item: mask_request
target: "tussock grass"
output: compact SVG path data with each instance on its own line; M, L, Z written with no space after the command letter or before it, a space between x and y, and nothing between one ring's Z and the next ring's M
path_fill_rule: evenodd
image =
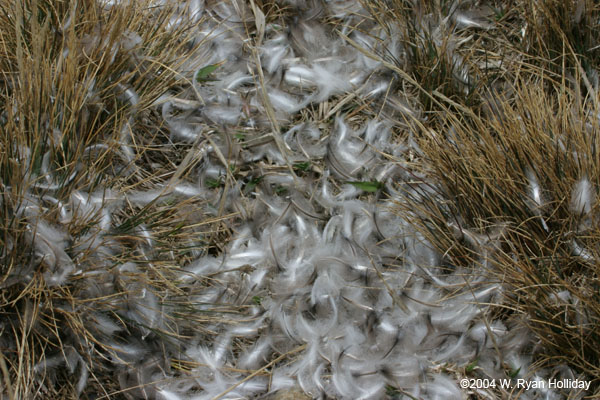
M393 120L396 143L408 143L407 159L402 164L400 211L442 255L441 271L464 270L466 284L456 284L448 298L469 290L468 271L486 271L502 288L491 311L481 318L501 319L518 333L524 326L536 334L538 343L532 351L540 368L566 365L594 381L595 396L599 394L600 244L597 193L600 182L598 131L599 7L592 1L529 0L480 2L379 0L361 2L367 14L339 20L316 1L303 6L268 0L240 5L240 31L225 25L226 8L209 13L211 29L249 37L238 49L251 60L242 70L251 74L255 86L245 91L239 127L224 127L219 138L194 114L202 106L220 106L218 98L205 103L199 92L225 65L230 73L240 59L203 61L214 49L198 40L203 21L175 2L158 7L149 0L109 6L97 1L0 0L0 390L11 398L153 398L153 379L184 376L206 365L185 353L184 341L198 341L218 335L206 326L236 325L254 304L269 300L232 284L222 292L232 303L206 304L201 289L223 287L224 275L248 274L254 267L246 265L201 276L191 272L204 255L221 256L237 226L229 221L244 213L258 231L264 229L260 211L243 208L262 195L286 197L289 187L264 182L286 174L319 185L328 167L327 158L285 159L289 149L281 139L289 127L314 123L324 133L318 143L326 143L339 118L356 129L375 118ZM286 67L277 66L263 77L261 45L280 34L300 63L328 59L327 48L304 39L302 29L313 30L322 39L342 37L350 46L335 56L357 49L378 65L360 88L309 102L303 109L275 114L266 88L285 87ZM258 376L274 376L271 368L306 349L306 344L277 351L281 354L254 371L223 366L222 371L248 375L219 396ZM274 142L286 165L251 159L253 150ZM211 177L197 183L194 170L210 147L217 155ZM475 361L466 366L443 364L437 369L460 376L478 373ZM393 186L389 183L344 181L380 195ZM385 91L361 98L369 84L390 75ZM237 356L251 345L250 340L234 338L231 353ZM199 130L195 140L176 124L185 120ZM201 199L210 189L223 194L215 205ZM162 115L158 106L173 101L169 118ZM341 192L342 181L327 177L335 191ZM501 365L509 377L518 373L513 366ZM239 196L239 203L232 207L227 196ZM300 85L293 89L299 97L306 88ZM499 361L505 361L495 342Z
M160 97L189 85L189 77L175 71L198 68L192 56L197 47L190 34L199 21L189 18L178 25L169 25L182 11L173 6L157 8L145 2L105 8L97 1L78 2L33 0L24 2L0 1L0 193L0 263L1 367L4 389L10 398L74 398L81 394L87 380L86 393L105 395L120 390L118 375L128 363L127 354L114 349L130 337L173 344L187 325L161 319L161 303L170 295L181 295L187 290L179 284L181 263L208 251L215 239L224 236L218 218L209 218L197 211L203 203L198 197L169 195L174 185L184 182L193 162L183 166L182 157L192 146L172 144L154 105ZM133 204L122 196L127 192L161 191L168 196Z
M560 2L550 1L491 2L487 10L473 6L469 14L449 2L429 3L379 2L373 7L381 26L394 25L403 41L395 50L404 60L390 59L391 47L379 52L381 59L387 59L408 74L414 85L413 99L429 114L428 120L414 120L411 131L418 138L419 162L411 173L416 178L405 185L400 208L410 215L428 241L435 244L449 266L485 269L504 286L506 304L498 304L506 319L521 320L537 335L540 347L532 350L538 355L540 367L567 365L594 380L597 394L600 360L598 327L600 315L599 278L600 272L597 192L600 176L598 160L597 33L597 5L587 1ZM460 30L460 17L478 15L478 32ZM456 76L456 60L460 53L471 83L467 85ZM442 39L434 35L445 30L453 35ZM460 46L448 48L449 43L466 43L467 52ZM496 27L488 26L485 21L494 22Z
M528 324L543 342L544 355L550 363L560 364L566 362L577 367L579 371L598 377L599 338L595 329L599 321L600 301L597 290L599 269L597 244L600 239L595 208L577 207L581 194L578 188L583 180L589 180L592 190L582 196L595 196L599 173L596 160L598 124L575 100L572 91L565 90L559 99L547 96L542 82L527 82L515 90L519 97L512 102L502 101L498 117L490 119L472 115L470 119L457 117L449 112L446 121L446 134L427 134L420 143L431 171L426 172L442 185L432 188L436 197L416 196L412 200L420 203L419 209L425 211L418 220L427 236L443 250L452 265L475 265L488 269L506 288L508 301L514 309L528 317Z
M399 0L387 2L364 2L365 7L370 10L377 27L394 37L394 44L382 43L375 51L381 59L387 61L406 73L413 79L412 84L403 86L402 91L418 100L419 108L427 114L439 111L438 105L432 95L436 94L475 109L481 101L480 93L482 89L494 81L502 70L502 55L499 51L498 40L491 41L485 33L494 27L488 21L495 21L498 11L489 6L460 6L455 2L442 2L436 3L421 1L413 3ZM475 32L464 28L475 26ZM468 24L462 21L468 18Z
M564 2L552 0L541 1L543 2L529 1L518 2L514 11L524 19L521 32L525 54L547 68L556 72L566 65L572 69L578 63L582 64L587 73L591 73L595 75L594 71L600 60L600 37L598 31L598 19L600 11L599 5L592 1L581 0ZM566 62L562 59L567 56ZM593 78L597 81L597 77Z

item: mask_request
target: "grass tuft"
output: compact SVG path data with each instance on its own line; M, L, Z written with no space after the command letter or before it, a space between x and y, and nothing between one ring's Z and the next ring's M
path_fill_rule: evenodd
M197 69L204 61L193 57L199 45L192 32L199 23L175 6L154 7L145 2L106 8L96 1L57 1L29 0L21 2L0 1L0 204L0 312L2 323L0 334L2 379L10 398L73 398L90 394L107 396L131 386L125 371L140 354L138 342L169 358L169 345L177 342L186 324L176 324L163 312L169 296L183 296L180 266L209 251L214 242L208 238L222 238L226 232L212 225L223 219L198 212L203 202L197 195L182 195L172 188L186 184L189 163L173 174L173 163L183 163L180 154L190 151L190 146L171 143L155 106L161 96L182 94L172 91L191 85L191 74L176 72ZM150 200L132 200L132 193L137 193ZM171 25L172 20L181 16L179 25Z
M548 94L550 82L530 80L519 84L514 90L515 97L499 101L498 116L487 117L473 114L462 117L448 111L443 121L443 131L439 133L427 130L419 141L428 170L423 171L430 182L440 182L434 186L422 183L408 185L406 193L407 209L416 210L413 220L431 243L435 243L446 258L445 262L458 267L484 268L505 286L510 311L505 317L521 313L527 317L527 324L543 344L541 357L552 367L566 363L591 376L597 381L599 377L600 343L595 327L600 323L600 298L598 294L598 280L600 276L600 228L597 215L597 204L586 208L581 196L594 200L599 185L600 171L597 161L598 143L598 122L592 115L593 104L578 104L574 91L562 88L560 98ZM581 182L589 182L589 192L581 193Z

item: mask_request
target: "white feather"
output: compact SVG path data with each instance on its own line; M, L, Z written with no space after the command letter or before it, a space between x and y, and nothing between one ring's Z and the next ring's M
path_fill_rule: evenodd
M215 344L213 346L213 352L215 360L219 362L220 365L223 365L225 361L230 350L231 338L231 334L227 333L219 337L215 340Z
M229 328L228 333L235 337L245 336L249 337L253 337L257 334L259 329L263 326L263 322L264 318L257 318L256 320L248 323L241 322L235 325L230 329Z
M183 396L182 396L171 391L164 389L158 389L157 391L158 399L163 400L183 400L188 398Z
M572 239L570 243L573 255L580 257L584 260L591 263L595 263L596 259L592 253L587 249L579 244L576 239Z
M318 87L318 92L310 97L310 101L318 103L326 100L332 96L342 94L353 89L348 78L340 66L336 66L336 62L330 62L327 64L316 64L312 67L313 75L316 79Z
M456 24L458 29L477 28L487 30L493 26L482 18L475 15L476 10L470 12L465 12L458 10L453 14L453 18Z
M595 190L593 186L587 178L583 178L576 184L572 191L571 204L570 210L575 214L580 215L585 215L589 213L595 205L596 199L596 195Z
M339 295L339 283L343 282L339 276L333 275L333 277L327 272L321 273L314 283L312 287L310 304L314 305L332 297L335 298Z
M274 73L277 69L281 67L283 59L293 54L292 50L287 43L284 35L280 35L269 41L264 44L261 53L263 65L268 73Z
M81 395L87 384L87 381L89 377L89 372L88 368L86 364L81 357L82 356L79 356L80 360L79 359L80 371L80 376L77 382L76 389L78 395Z
M200 197L206 193L197 186L198 185L193 185L185 183L180 183L175 186L173 192L176 194L187 197Z
M366 379L364 378L360 380L362 393L357 399L366 400L374 399L373 400L382 398L385 392L386 383L381 379Z
M461 392L457 386L455 381L451 379L447 376L442 374L437 374L439 375L435 375L433 381L426 385L427 389L428 399L435 400L461 400L467 397L461 393Z
M63 364L65 361L63 355L55 355L50 357L46 357L41 361L34 365L34 372L38 373L47 371L58 366Z
M450 360L457 360L461 358L469 359L474 354L474 350L470 349L465 344L465 335L461 335L459 339L451 336L445 338L443 346L437 350L434 360L437 362L442 362Z
M249 349L241 356L238 362L238 367L245 369L254 369L259 368L259 366L267 360L272 352L271 346L272 342L271 338L267 336L260 339Z
M184 122L178 121L168 121L168 126L171 134L171 138L177 140L188 142L192 142L196 141L200 131L193 126Z
M124 100L129 102L132 106L132 107L136 107L138 105L139 101L139 96L136 91L132 88L131 87L127 87L121 83L117 83L117 89L121 92L121 96ZM140 40L141 42L141 37Z
M99 313L94 313L92 316L92 320L96 328L101 332L109 337L115 333L121 331L123 328L115 323L109 318Z
M121 344L114 342L108 342L107 348L111 354L112 361L118 363L125 365L132 362L136 362L142 359L147 354L149 350L147 346L143 346L138 343L129 343Z
M245 73L240 72L236 72L225 78L223 83L225 88L229 90L233 90L245 84L250 84L254 82L253 77Z
M136 311L132 316L133 319L139 322L143 329L144 333L142 336L142 341L150 334L152 329L155 329L158 325L159 316L160 316L158 301L157 297L150 291L143 288L134 305Z
M226 260L224 264L225 268L237 268L246 264L255 265L266 256L263 250L259 248L254 249L249 249L245 251L240 251L230 255Z
M237 125L242 114L241 107L210 105L211 106L206 106L203 110L204 115L212 122L216 124L231 125Z
M540 216L541 221L545 230L549 230L545 220L542 216L542 210L545 204L545 200L543 199L541 187L536 176L532 170L528 169L526 172L529 188L529 206L531 210L535 215Z
M196 277L200 277L204 276L209 275L220 270L222 266L222 262L211 256L205 256L193 261L190 265L185 267L185 269L189 274L183 275L189 277L184 279L189 280L194 279L190 274Z
M282 91L277 89L272 88L268 90L268 96L271 103L273 107L276 111L280 111L286 113L294 113L304 107L305 102L298 100L292 96Z
M476 323L469 331L469 336L476 341L481 345L485 344L489 347L493 347L493 340L488 340L490 333L494 336L494 340L498 341L503 336L507 333L507 329L501 321L494 321L489 325L489 329L483 322Z
M313 70L306 65L298 64L294 64L287 69L284 76L284 81L288 84L296 86L303 88L310 88L316 86L315 82L316 80L315 74Z
M67 238L66 234L51 226L42 220L37 220L34 227L27 227L30 230L29 235L36 252L36 256L46 264L49 268L44 273L44 279L49 286L58 286L64 284L67 278L75 269L75 265L70 257L64 250Z
M557 293L551 293L549 297L556 305L561 305L570 304L572 298L571 294L568 290L564 290Z
M201 364L206 365L209 369L213 371L217 371L222 365L221 361L214 353L204 346L196 346L198 347L191 348L186 351L186 355L191 359Z
M291 377L294 374L287 368L283 367L281 368L277 368L273 373L271 380L271 392L275 392L279 390L283 390L288 389L294 387L296 383L295 379Z
M352 376L349 369L342 364L342 366L335 362L332 366L332 383L335 390L342 398L347 399L352 399L357 397L363 394L363 390L358 386L356 384L356 380Z
M476 305L467 303L458 302L453 305L450 304L432 311L431 316L431 321L434 326L438 326L442 329L448 329L452 332L461 332L465 326L468 326L470 321L474 319L479 313L479 309Z

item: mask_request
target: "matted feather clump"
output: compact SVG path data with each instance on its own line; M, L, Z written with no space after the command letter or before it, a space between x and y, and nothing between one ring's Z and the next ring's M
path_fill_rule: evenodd
M305 1L52 1L0 2L2 87L0 172L2 197L0 363L2 396L17 398L163 399L316 398L352 399L581 398L598 390L598 297L596 91L575 53L564 64L563 79L540 77L549 64L534 39L542 33L503 4L403 2ZM516 383L577 379L593 384L583 389L524 388ZM523 33L502 36L503 29L527 26ZM580 21L593 21L594 9L584 8ZM519 59L528 50L543 63ZM461 386L464 379L497 384Z

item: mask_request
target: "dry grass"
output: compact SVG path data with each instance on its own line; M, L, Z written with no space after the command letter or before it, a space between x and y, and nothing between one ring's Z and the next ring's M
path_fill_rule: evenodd
M95 1L0 0L0 373L3 390L12 398L70 398L94 393L109 398L150 395L126 369L134 363L114 347L130 337L139 338L158 355L138 370L156 371L172 368L183 373L195 366L180 358L166 359L167 348L177 349L178 340L223 316L217 312L236 314L235 307L204 313L190 301L199 282L185 280L180 268L203 254L219 254L230 233L223 204L206 205L196 197L174 193L174 186L186 184L203 148L210 145L206 134L194 143L174 143L155 104L164 94L200 103L191 87L192 72L203 66L192 31L201 21L191 19L173 30L169 25L177 7L153 7L142 1L130 7L103 8ZM346 112L350 123L383 114L397 121L398 140L413 136L421 151L411 155L409 174L426 177L406 184L403 206L426 238L437 246L450 267L486 269L504 288L506 304L498 304L497 313L507 320L525 321L542 344L536 349L539 367L567 364L594 380L595 395L600 395L600 320L600 230L597 201L578 205L576 188L588 181L595 197L600 181L598 130L598 63L600 59L599 6L590 0L499 1L471 2L379 0L362 2L372 18L352 29L378 37L373 48L361 49L382 63L396 79L386 92L406 101L387 110L385 101L346 94L303 110L288 125L312 119L326 124L336 112ZM262 174L283 172L282 167L246 165L229 167L229 156L218 160L228 170L225 181L204 184L229 187L239 178L248 186L259 184ZM267 21L286 26L300 10L267 0L255 2ZM279 139L279 135L241 127L236 139L242 149ZM307 164L300 168L288 162L290 174L321 173L324 166ZM248 26L248 49L258 62L256 27ZM165 195L137 202L123 196L154 191ZM108 321L117 328L116 340L100 328ZM281 122L271 115L265 125L277 133ZM67 284L55 284L64 269L72 275ZM208 276L199 285L210 288L216 278ZM392 44L379 39L384 32L397 39ZM77 383L89 374L85 392ZM175 72L184 68L191 73L183 76ZM333 17L329 23L341 31Z
M420 141L427 163L432 169L426 173L442 185L427 188L437 193L435 197L413 196L410 201L417 201L422 212L418 221L429 237L440 246L451 264L459 266L474 265L489 269L505 286L509 303L515 310L528 316L528 323L544 344L544 356L553 364L567 363L597 378L600 374L598 368L600 338L595 330L600 318L598 243L600 236L595 207L584 213L579 213L573 203L575 188L584 178L594 186L598 185L597 141L598 123L577 112L582 108L566 90L560 99L546 96L541 82L529 82L515 89L519 96L514 102L502 101L499 118L487 119L472 115L468 119L448 113L446 135L427 134ZM539 187L540 196L536 199L535 186Z
M203 203L195 197L171 195L135 205L122 197L124 193L162 188L167 196L174 185L184 182L195 161L182 159L194 146L172 143L153 105L159 97L189 85L189 76L180 76L176 70L198 68L191 31L199 22L191 19L174 29L168 26L177 9L173 7L154 8L147 3L103 9L95 0L82 2L31 0L22 2L4 1L0 2L0 129L1 225L0 244L0 335L2 383L9 398L74 398L82 391L77 380L90 375L86 392L107 395L120 389L112 363L119 357L113 346L124 336L145 337L149 341L175 342L186 328L186 323L161 320L159 305L169 296L181 296L187 289L178 283L180 265L206 252L226 234L218 222L224 218L209 218L198 211ZM109 322L115 326L116 337L101 328ZM63 285L61 269L75 274ZM153 297L155 309L148 305ZM179 313L186 316L194 310Z
M594 391L598 395L600 376L600 337L597 330L600 320L600 231L596 198L600 180L598 129L598 7L590 1L559 2L550 0L470 4L470 14L448 2L418 2L413 6L401 1L377 3L373 10L381 26L392 24L401 34L405 59L391 59L389 47L378 52L379 57L407 73L406 81L412 83L414 101L429 115L426 121L413 119L412 129L421 151L412 174L420 177L405 186L405 202L399 202L402 211L413 215L413 220L430 242L436 244L447 264L460 268L484 268L504 286L506 304L497 304L506 319L522 319L537 336L541 348L536 349L539 367L568 365L592 379ZM459 22L461 15L478 16L479 30L461 31ZM456 75L458 58L465 67L470 80L462 80ZM590 189L582 195L591 197L589 205L577 201L587 181ZM428 26L419 15L431 18ZM453 35L435 37L445 31Z

